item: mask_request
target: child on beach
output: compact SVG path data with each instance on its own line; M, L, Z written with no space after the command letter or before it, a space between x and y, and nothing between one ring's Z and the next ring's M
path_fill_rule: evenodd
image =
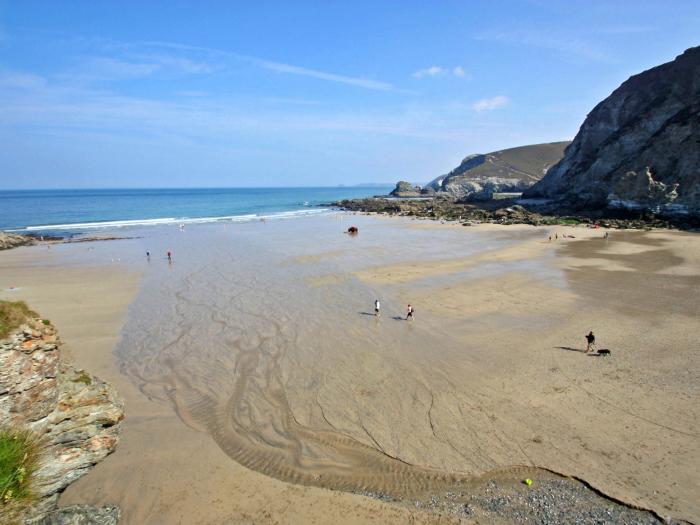
M172 255L171 251L167 251L167 258L170 263L172 260Z
M376 300L375 301L375 315L376 317L380 317L380 303L378 299Z
M413 308L411 304L408 304L407 307L407 312L406 319L404 320L409 320L409 317L412 321L413 319Z

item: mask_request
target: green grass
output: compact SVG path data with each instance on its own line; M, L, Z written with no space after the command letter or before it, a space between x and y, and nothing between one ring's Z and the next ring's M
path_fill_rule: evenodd
M80 371L80 373L78 377L72 380L75 382L79 382L82 383L86 385L90 385L92 384L92 380L89 374L88 374L84 371Z
M35 498L32 489L33 476L38 467L40 450L39 439L30 431L10 428L0 429L0 523L11 523L17 521L24 511L31 506Z
M0 339L7 337L11 332L19 326L29 317L36 317L37 314L29 309L27 305L22 301L13 302L9 301L0 301Z

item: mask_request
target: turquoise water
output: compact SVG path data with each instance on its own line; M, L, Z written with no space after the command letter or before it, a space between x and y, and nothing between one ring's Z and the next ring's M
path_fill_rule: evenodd
M103 228L113 228L178 223L258 220L263 217L273 219L317 214L326 211L321 205L344 198L356 198L387 193L390 187L364 187L274 188L176 189L51 190L0 191L0 230L54 234L78 233Z

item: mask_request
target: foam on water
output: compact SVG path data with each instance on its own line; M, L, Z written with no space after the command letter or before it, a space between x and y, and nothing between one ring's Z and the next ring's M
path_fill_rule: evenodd
M334 212L328 208L313 209L297 210L266 214L249 214L212 217L201 217L193 218L187 217L175 218L171 217L167 218L106 221L79 223L56 224L29 226L24 228L9 230L15 232L45 231L54 230L81 230L143 226L154 226L174 224L193 224L223 222L249 222L259 220L273 220L288 219L306 216L324 214Z

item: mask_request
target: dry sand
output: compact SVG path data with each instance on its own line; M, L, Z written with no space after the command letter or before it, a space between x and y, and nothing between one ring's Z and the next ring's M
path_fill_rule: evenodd
M557 229L577 238L546 242L550 229L481 226L468 229L509 243L469 256L421 258L421 246L405 253L406 264L381 255L381 245L353 251L329 241L306 253L284 253L279 266L321 306L300 302L320 319L302 326L292 317L269 332L270 320L225 327L217 337L243 330L257 335L230 344L225 355L217 345L201 349L207 354L190 356L187 343L166 348L154 342L156 353L127 370L140 389L119 372L111 355L128 305L136 292L139 276L133 265L76 267L38 247L0 253L0 298L25 298L32 307L55 322L75 363L112 382L128 402L120 449L66 491L61 503L119 503L127 523L397 523L438 521L440 517L354 495L287 483L257 472L307 484L343 488L354 484L388 492L409 494L444 487L444 476L471 476L516 465L543 467L582 478L611 496L679 518L700 520L700 410L697 406L700 364L697 341L700 305L700 236L673 232L614 232L607 242L600 231L577 228ZM452 242L461 232L453 226L383 220L375 232L386 246L391 236L413 229L436 235L430 242ZM350 305L344 290L367 291L384 299L385 319L362 316L363 301L370 305L373 294ZM613 351L610 359L583 355L583 334L595 329L600 345ZM195 318L203 297L224 308L191 281L185 308ZM417 307L413 325L390 318L409 301ZM294 342L268 359L265 341L288 340ZM325 326L343 309L359 310L360 315ZM256 352L260 363L245 365L245 352ZM373 234L371 221L361 227L360 239ZM247 281L230 284L241 297ZM19 290L1 292L9 283ZM269 284L261 277L257 290Z

